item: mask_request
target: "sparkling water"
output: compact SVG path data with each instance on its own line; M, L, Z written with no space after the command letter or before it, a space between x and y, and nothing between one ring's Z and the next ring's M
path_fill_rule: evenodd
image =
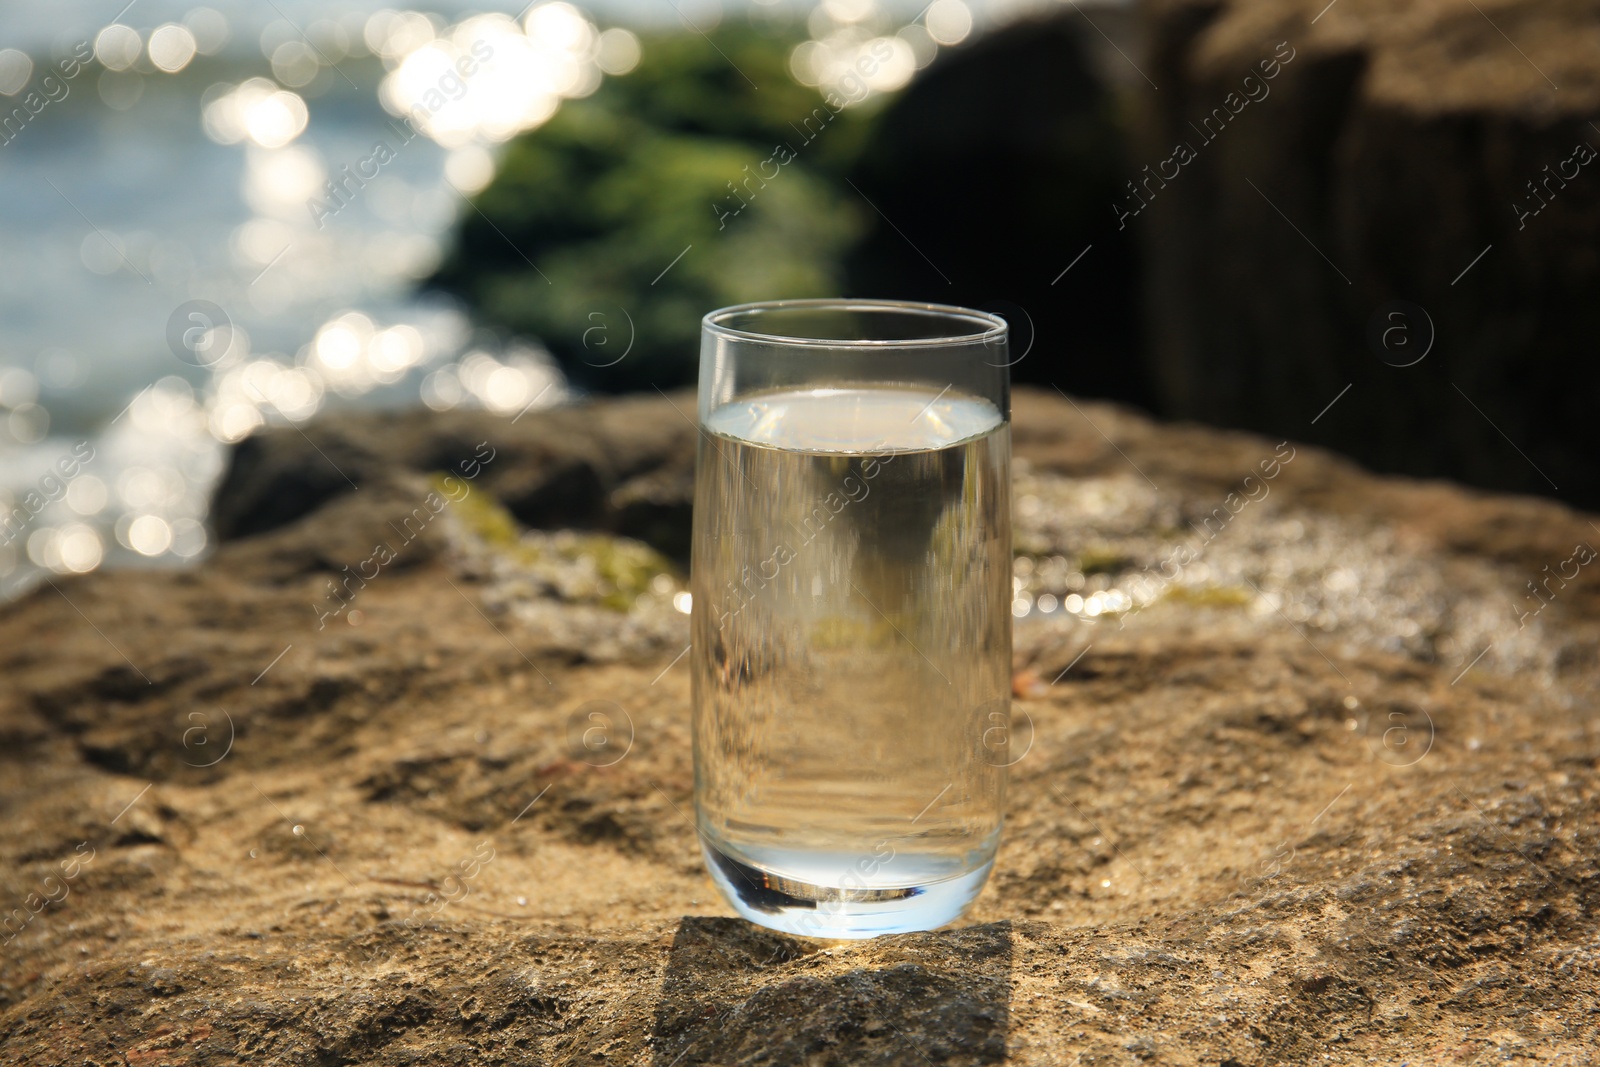
M957 917L981 888L993 859L1001 821L1010 683L1010 581L1009 430L1001 413L986 401L928 389L843 386L763 394L724 405L708 415L700 442L693 565L694 721L699 825L709 868L735 909L760 924L812 936L855 937L936 927Z

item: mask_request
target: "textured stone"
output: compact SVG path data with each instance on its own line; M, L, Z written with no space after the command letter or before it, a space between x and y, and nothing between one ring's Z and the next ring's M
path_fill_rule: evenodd
M1599 150L1600 6L1591 0L1488 4L1465 0L1153 0L1143 7L1148 69L1160 89L1144 91L1145 119L1123 204L1129 233L1144 245L1151 368L1164 413L1327 444L1385 471L1456 478L1490 488L1552 495L1590 507L1600 501L1600 481L1590 460L1600 442L1591 409L1600 381L1591 352L1600 317L1593 293L1600 284L1600 160L1559 170L1580 144ZM1164 164L1182 143L1196 155L1180 166ZM1316 423L1307 422L1349 386L1349 394ZM1392 319L1395 300L1413 307Z
M1597 695L1600 600L1591 563L1528 609L1526 586L1600 538L1593 519L1553 503L1375 476L1308 446L1151 422L1112 407L1019 390L1015 404L1020 591L1027 597L1099 595L1123 611L1030 613L1017 621L1017 687L1006 835L992 882L957 929L844 945L777 936L731 918L704 874L693 828L685 617L668 607L683 575L636 546L594 547L657 572L624 613L577 560L545 554L557 532L512 529L496 506L538 495L567 468L540 455L590 456L603 500L688 461L695 432L668 400L628 401L507 420L478 415L343 416L306 429L361 484L228 541L191 571L112 571L46 585L0 612L1 901L27 919L0 951L0 1061L34 1064L899 1064L1588 1062L1596 1045ZM427 473L460 457L435 441L494 442L502 451L405 552L318 626L330 574L351 561L330 539L346 535L357 548L439 483ZM303 440L293 430L269 432L240 453L285 480ZM1209 538L1197 531L1260 464L1279 456L1278 473ZM222 498L238 515L271 513L240 461ZM1198 552L1167 585L1140 585L1182 544ZM652 499L682 508L661 480ZM598 721L608 744L581 743Z

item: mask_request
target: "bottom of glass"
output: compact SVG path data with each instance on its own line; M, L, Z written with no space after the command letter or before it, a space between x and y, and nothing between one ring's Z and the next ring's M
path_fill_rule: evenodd
M816 877L838 882L840 871L849 868L837 855L783 854L781 874L724 851L703 836L701 842L709 872L722 894L741 916L761 926L795 935L828 939L864 939L882 935L935 929L959 918L980 892L993 864L992 857L980 866L951 876L948 858L927 864L929 879L891 887L874 885L840 886L811 881L803 873L814 869ZM903 874L915 873L918 865L914 857L895 856L896 871Z

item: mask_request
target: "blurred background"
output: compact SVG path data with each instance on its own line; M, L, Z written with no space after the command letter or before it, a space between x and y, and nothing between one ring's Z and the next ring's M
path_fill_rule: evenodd
M1157 2L1026 0L607 0L385 8L372 1L66 0L0 10L0 514L0 598L16 597L45 575L130 565L180 565L208 551L207 502L233 444L255 431L358 408L479 408L510 416L596 394L678 388L694 382L699 316L744 300L845 294L961 303L1003 313L1015 328L1013 379L1189 419L1325 444L1377 469L1595 504L1596 299L1600 270L1599 8L1593 3Z

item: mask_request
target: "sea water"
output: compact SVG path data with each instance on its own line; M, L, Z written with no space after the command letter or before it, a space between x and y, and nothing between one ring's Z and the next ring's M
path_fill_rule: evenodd
M956 918L979 892L992 863L1001 824L1010 686L1011 563L1008 424L988 401L931 389L843 386L768 393L727 403L706 416L699 446L692 584L694 720L698 823L709 869L732 906L754 922L806 936L854 937L935 927Z

